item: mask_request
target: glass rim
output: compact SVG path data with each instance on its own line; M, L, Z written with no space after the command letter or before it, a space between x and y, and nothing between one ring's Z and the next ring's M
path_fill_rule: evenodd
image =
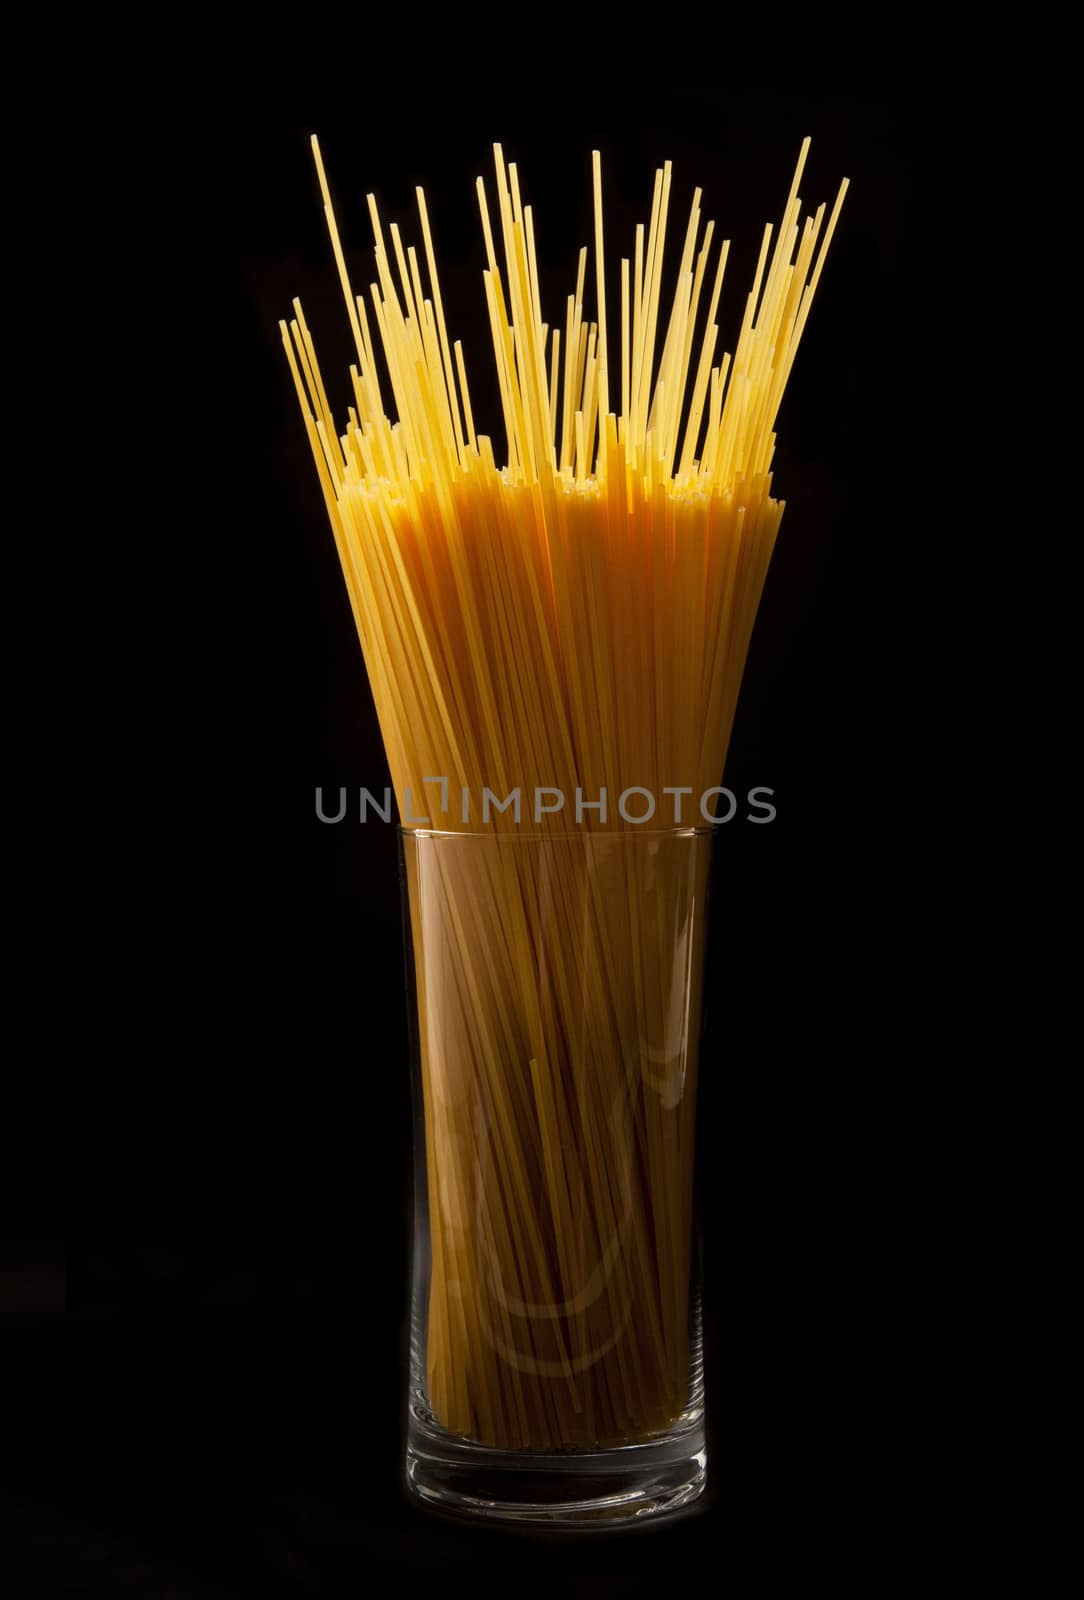
M582 828L558 832L544 832L540 830L514 828L506 831L466 829L462 830L430 828L396 824L396 831L400 838L480 840L495 842L564 842L574 840L624 841L641 839L686 838L712 836L718 833L723 823L683 825L662 829L631 826L621 829L596 829Z

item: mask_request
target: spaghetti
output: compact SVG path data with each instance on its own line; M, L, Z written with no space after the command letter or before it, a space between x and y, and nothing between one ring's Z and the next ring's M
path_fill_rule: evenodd
M595 320L585 312L586 248L560 326L543 321L532 205L524 203L517 168L495 147L495 193L476 184L487 263L483 278L508 450L499 468L490 436L477 433L462 345L449 339L424 192L417 190L422 255L382 220L370 194L376 276L365 296L353 292L317 139L315 163L355 350L347 428L336 425L301 306L281 331L366 662L397 797L422 797L442 777L441 831L464 837L436 855L406 848L418 1005L432 1260L426 1336L427 1392L435 1417L452 1431L493 1445L549 1449L638 1439L672 1422L689 1400L691 1188L699 966L707 854L660 838L649 870L612 832L637 834L616 797L698 796L720 781L753 624L784 505L770 495L776 417L846 192L804 218L798 190L810 143L804 140L779 225L766 227L734 349L720 355L717 316L730 242L717 247L695 190L669 302L662 297L672 166L656 172L650 218L620 266L620 298L608 305L600 155L593 154ZM528 849L522 812L539 790L576 798L575 811L536 808L527 820L543 843ZM450 794L520 796L519 806L474 811L447 801Z

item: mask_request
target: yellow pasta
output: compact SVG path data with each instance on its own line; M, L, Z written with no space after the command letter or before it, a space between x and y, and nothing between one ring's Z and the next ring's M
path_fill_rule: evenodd
M316 169L355 351L348 426L336 424L300 305L281 332L361 642L399 805L462 842L433 861L407 848L424 1108L432 1265L425 1340L427 1393L435 1418L454 1432L500 1447L574 1448L639 1439L675 1420L689 1401L691 1181L696 1071L697 972L707 854L660 836L648 885L637 858L608 835L704 824L696 800L721 781L746 654L784 504L770 495L776 416L847 188L804 220L798 190L810 142L804 141L780 222L766 229L734 349L720 352L717 317L728 252L694 195L672 286L664 296L671 164L656 174L650 218L619 265L620 294L608 302L601 160L593 153L595 311L586 304L586 249L561 319L543 319L533 218L515 165L495 146L495 186L477 185L486 260L483 280L507 446L503 466L472 405L462 344L450 339L425 195L417 190L421 252L384 224L370 195L375 271L366 293L354 293L316 138ZM674 978L675 931L693 928L684 981ZM651 816L632 822L623 800L634 790Z

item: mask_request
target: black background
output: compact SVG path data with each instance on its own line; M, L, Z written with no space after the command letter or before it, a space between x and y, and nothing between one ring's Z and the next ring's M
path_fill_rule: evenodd
M453 98L434 46L405 88L377 51L310 93L290 78L288 42L278 62L206 66L165 109L141 86L140 173L125 196L128 230L111 263L126 355L121 432L141 454L134 560L141 573L113 654L122 728L116 771L125 800L126 922L101 1002L125 1040L84 1089L61 1394L12 1468L8 1526L22 1593L39 1584L158 1596L355 1591L377 1577L509 1576L522 1589L575 1580L603 1594L692 1562L777 1577L793 1560L847 1562L847 1527L877 1520L869 1471L899 1392L889 1353L892 1202L871 1199L894 1108L880 1068L896 1019L874 1005L888 936L882 876L892 699L899 693L899 535L913 337L913 192L902 88L820 89L776 78L734 91L713 67L670 69L639 99L621 74L503 85L468 67ZM711 1486L696 1516L632 1534L558 1539L442 1524L405 1503L400 1484L409 1199L409 1092L395 836L379 823L318 824L315 786L381 789L387 779L372 703L276 328L300 294L337 408L343 408L349 341L307 146L318 130L357 287L369 258L365 192L375 189L386 220L409 221L414 184L426 185L450 328L464 340L479 426L501 435L489 363L474 182L500 137L535 208L545 303L558 314L590 225L590 148L602 149L611 258L649 211L654 166L674 160L672 252L695 184L731 247L721 333L730 349L764 222L778 218L802 135L814 136L802 196L830 202L842 173L853 183L780 420L775 487L788 503L749 661L726 777L738 794L759 783L775 789L779 818L764 828L735 820L717 842L698 1175L704 1236ZM23 1322L16 1347L50 1366L61 1332L42 1317Z

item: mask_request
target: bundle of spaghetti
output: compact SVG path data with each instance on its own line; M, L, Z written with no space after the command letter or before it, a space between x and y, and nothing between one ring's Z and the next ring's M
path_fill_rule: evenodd
M807 218L797 193L810 143L805 140L778 227L766 226L733 352L719 354L717 317L730 241L716 249L695 190L667 315L661 295L672 178L669 162L656 174L651 213L621 265L618 313L608 305L600 157L593 155L595 320L585 314L586 248L560 326L543 321L532 205L523 203L518 171L495 146L496 206L477 180L487 265L483 275L508 451L504 467L475 425L462 345L449 339L424 192L416 191L424 262L369 198L376 272L367 297L353 292L316 138L316 169L356 353L346 431L336 426L301 305L282 335L354 613L397 797L443 835L407 841L406 866L417 993L432 1265L425 1342L428 1403L450 1430L500 1447L575 1447L640 1438L678 1418L690 1397L691 1181L707 849L699 835L671 830L721 778L748 647L784 503L770 495L776 417L847 188Z

